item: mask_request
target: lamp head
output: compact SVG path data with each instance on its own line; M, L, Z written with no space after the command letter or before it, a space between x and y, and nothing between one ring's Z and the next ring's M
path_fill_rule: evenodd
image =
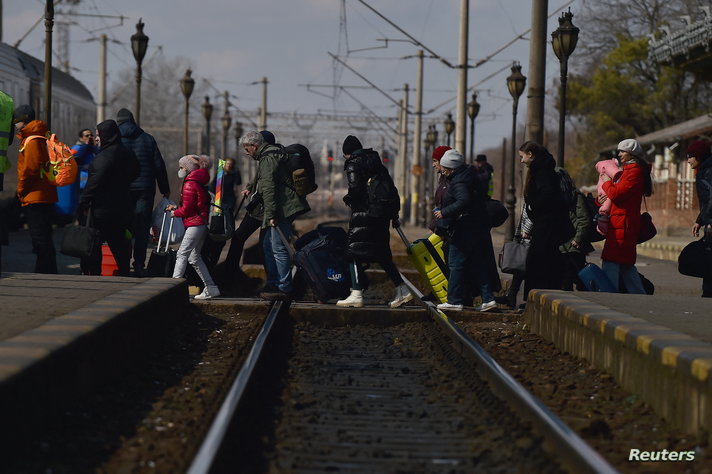
M146 53L149 37L144 34L143 29L145 25L140 18L139 21L136 25L136 33L131 36L131 45L133 54L138 64L142 64L141 63Z

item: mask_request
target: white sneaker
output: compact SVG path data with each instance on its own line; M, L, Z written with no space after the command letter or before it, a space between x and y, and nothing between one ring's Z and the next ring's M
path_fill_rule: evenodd
M350 295L346 299L337 301L336 305L340 307L353 307L358 308L363 307L363 294L362 290L352 290Z
M389 308L396 308L412 300L413 296L408 288L404 283L396 287L396 293L394 299L389 304Z
M496 307L498 303L494 300L490 301L482 304L476 307L475 306L475 311L481 312L485 312Z
M194 297L195 300L206 300L214 298L220 296L220 292L218 287L215 285L210 286L206 286L202 292Z
M437 309L442 311L446 310L455 311L462 311L463 309L463 304L458 304L442 303L437 305Z

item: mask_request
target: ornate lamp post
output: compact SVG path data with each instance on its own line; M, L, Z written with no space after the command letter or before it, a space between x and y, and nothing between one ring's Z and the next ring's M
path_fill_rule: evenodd
M558 166L564 167L565 122L566 110L566 91L567 79L568 59L575 49L578 39L579 29L572 24L572 19L573 15L569 7L569 12L564 12L559 19L559 28L552 33L552 45L555 53L560 62L560 95L559 118L558 155L557 159Z
M447 146L450 146L450 137L453 132L455 128L455 123L452 118L452 114L451 113L447 113L446 118L444 122L444 128L445 132L447 135Z
M228 108L229 106L228 93L226 90L224 94L225 102L225 108L224 113L221 119L223 135L222 136L222 143L221 158L224 159L228 156L228 131L232 123L232 120Z
M521 72L521 65L516 61L511 68L511 75L507 77L507 87L513 99L513 115L511 145L511 154L510 175L507 200L506 201L506 206L509 213L509 224L506 230L505 241L512 241L514 237L515 221L516 190L515 185L515 171L517 158L516 149L516 124L518 101L525 88L526 82L526 78Z
M194 79L191 76L192 72L189 68L180 82L181 90L185 98L184 128L184 155L188 155L189 151L189 99L193 91L195 83Z
M467 105L467 112L469 117L471 121L470 136L471 136L470 143L470 164L474 164L474 143L475 120L478 114L480 109L480 105L477 101L477 93L472 93L472 99Z
M211 125L210 123L213 110L213 106L210 102L208 96L205 96L205 102L201 106L201 110L204 117L206 121L206 139L203 145L202 149L202 153L206 155L210 155Z
M136 103L134 116L137 124L140 124L141 108L141 91L142 69L142 61L145 56L149 39L143 32L144 24L141 18L136 25L136 33L131 36L131 45L133 54L137 63L136 78Z

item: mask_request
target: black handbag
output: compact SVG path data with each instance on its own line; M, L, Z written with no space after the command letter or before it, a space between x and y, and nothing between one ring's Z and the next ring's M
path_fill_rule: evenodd
M508 212L504 205L498 200L496 200L489 198L486 202L486 210L489 220L491 228L498 227L505 223L509 216Z
M653 238L657 234L657 230L652 220L652 216L647 212L647 203L644 196L643 199L646 210L645 212L641 213L640 220L640 224L639 233L637 241L638 244L645 242Z
M526 262L530 244L528 241L518 241L514 241L505 243L499 257L499 265L503 273L513 274L516 273L524 273L526 268Z
M91 208L88 214L86 225L82 225L78 223L65 226L60 249L62 254L74 257L83 258L90 257L94 251L101 243L101 234L99 230L91 227Z
M701 239L690 243L683 248L678 258L678 270L680 274L701 278L705 278L712 277L712 239L705 237Z

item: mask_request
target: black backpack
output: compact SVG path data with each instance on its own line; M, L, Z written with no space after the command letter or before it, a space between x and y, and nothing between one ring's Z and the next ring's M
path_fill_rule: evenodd
M314 164L309 151L306 147L300 144L293 144L283 148L286 155L286 165L293 184L292 188L298 196L304 197L313 192L318 188L316 181Z
M589 242L591 243L601 241L605 239L605 236L601 235L597 230L597 223L599 216L598 211L598 207L596 203L596 199L590 192L585 195L583 195L585 204L589 215L590 221L590 227L588 235Z
M369 217L394 219L398 218L398 214L400 210L400 199L398 191L390 175L385 167L367 180L367 189L369 206L368 207L368 213Z

